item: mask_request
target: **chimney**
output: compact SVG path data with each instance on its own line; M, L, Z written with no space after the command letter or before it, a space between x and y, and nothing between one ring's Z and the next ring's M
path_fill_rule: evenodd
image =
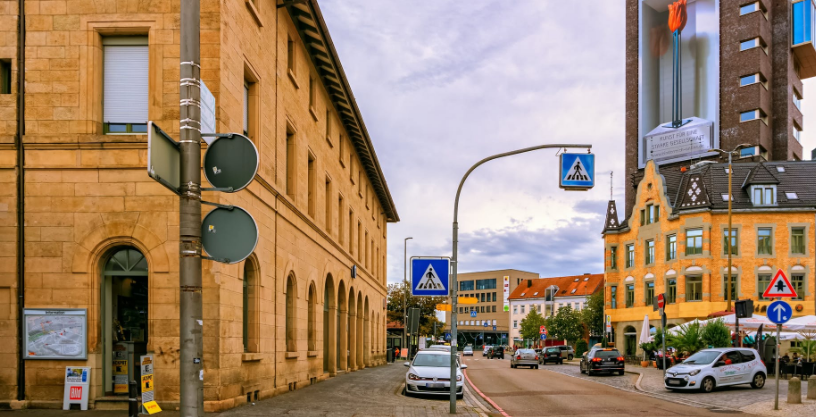
M532 280L530 279L528 279L527 283L528 288L532 287Z

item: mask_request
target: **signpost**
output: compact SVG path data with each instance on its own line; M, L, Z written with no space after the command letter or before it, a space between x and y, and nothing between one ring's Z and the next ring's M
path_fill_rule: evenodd
M789 304L781 300L778 300L771 303L768 307L768 319L777 325L777 332L775 349L776 375L776 390L775 395L774 410L778 410L779 394L779 360L780 338L782 325L791 319L793 314L793 310ZM789 297L793 298L798 296L781 268L771 281L763 294L763 297Z
M444 257L411 257L411 292L413 296L449 296L450 282L449 283L450 258Z

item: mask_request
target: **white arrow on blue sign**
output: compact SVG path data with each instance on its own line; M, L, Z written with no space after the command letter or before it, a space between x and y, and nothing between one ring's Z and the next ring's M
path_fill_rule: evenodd
M768 310L768 316L767 314L768 319L774 323L779 324L783 324L790 320L792 316L792 308L787 302L781 301L775 301L769 305Z
M411 257L411 288L413 296L449 296L449 283L450 259L446 257Z
M541 340L546 340L547 336L546 334L541 334L540 336Z
M586 190L592 188L595 182L595 173L594 154L586 153L564 153L560 155L559 184L562 189L573 190Z

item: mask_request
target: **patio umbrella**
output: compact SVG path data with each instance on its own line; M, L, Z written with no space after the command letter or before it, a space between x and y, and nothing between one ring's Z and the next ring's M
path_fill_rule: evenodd
M806 315L808 316L803 316L792 319L785 324L788 328L795 330L816 330L816 316L812 315Z
M650 327L648 315L645 315L642 330L640 336L639 343L649 343L651 340L650 331ZM644 361L646 357L646 352L644 350Z

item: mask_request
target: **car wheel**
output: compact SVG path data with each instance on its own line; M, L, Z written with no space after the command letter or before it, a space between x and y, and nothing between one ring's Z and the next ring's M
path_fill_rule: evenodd
M622 376L623 374L624 376L625 372L624 370L620 370L619 369L618 374Z
M751 387L755 389L760 389L764 387L766 379L765 375L761 372L758 372L753 378L751 383Z
M407 392L407 387L404 387L402 392L404 396L409 397L410 397L410 395L408 391Z
M463 394L457 394L457 399L461 400L462 398L463 400Z
M715 386L715 382L714 378L710 377L705 377L700 385L700 389L702 392L709 393L713 391Z
M539 369L539 366L537 365L536 364L535 369Z
M572 355L568 355L568 360L571 360L569 361L573 360L574 356Z
M511 362L510 368L511 366L511 369L514 369L515 367Z
M592 371L588 369L587 371L587 375L591 377L592 375L593 377L593 373Z

